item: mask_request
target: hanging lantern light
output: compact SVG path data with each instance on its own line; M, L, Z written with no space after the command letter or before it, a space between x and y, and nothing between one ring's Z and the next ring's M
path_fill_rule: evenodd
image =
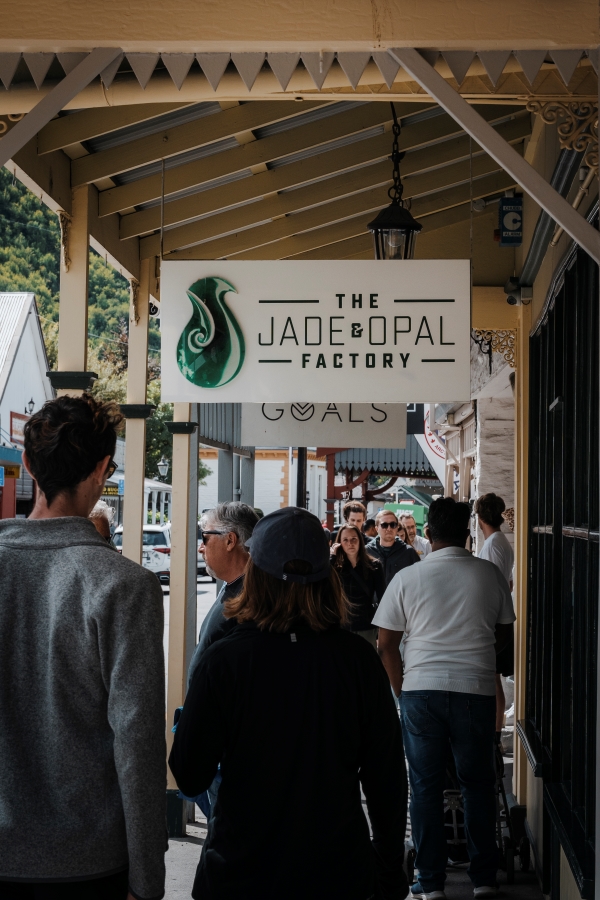
M388 191L388 195L392 201L390 205L384 209L366 226L373 232L375 255L375 259L412 259L414 255L416 236L422 229L422 225L414 219L402 198L403 190L399 165L405 154L399 150L399 138L401 130L393 103L392 102L393 128L393 141L391 159L393 166L393 184Z

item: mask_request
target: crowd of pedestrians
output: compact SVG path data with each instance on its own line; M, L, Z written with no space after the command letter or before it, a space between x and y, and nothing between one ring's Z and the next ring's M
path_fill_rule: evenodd
M452 758L465 805L465 825L475 899L496 896L494 733L496 729L497 673L508 671L514 616L509 586L513 557L500 529L503 500L486 494L474 510L486 539L480 560L465 549L470 529L471 507L445 497L431 502L425 536L418 535L414 517L383 509L370 521L362 504L350 500L332 540L315 515L291 506L262 517L242 502L223 503L206 513L200 524L206 570L223 584L202 625L189 670L187 693L176 727L169 765L183 797L196 801L208 818L208 832L190 895L203 900L382 900L443 900L447 854L442 801L448 758ZM50 401L26 423L23 462L36 484L36 503L30 518L0 522L0 900L160 900L164 895L166 753L162 591L155 576L113 550L101 493L111 472L121 416L117 406L85 396ZM410 888L403 868L408 788L405 756L411 785L411 820L419 881Z

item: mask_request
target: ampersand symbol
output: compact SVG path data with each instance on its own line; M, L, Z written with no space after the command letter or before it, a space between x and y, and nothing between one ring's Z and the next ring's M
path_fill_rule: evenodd
M363 328L361 323L352 323L351 326L352 331L351 332L351 337L355 338L356 337L360 338L362 336Z

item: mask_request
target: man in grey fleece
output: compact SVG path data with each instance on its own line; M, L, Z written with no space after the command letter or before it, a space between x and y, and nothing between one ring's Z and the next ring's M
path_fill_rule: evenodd
M162 591L154 575L113 551L87 518L102 493L104 482L114 469L116 430L122 419L118 408L86 396L51 400L26 423L24 463L37 484L36 505L29 519L0 520L0 899L63 900L158 900L164 896L166 764Z

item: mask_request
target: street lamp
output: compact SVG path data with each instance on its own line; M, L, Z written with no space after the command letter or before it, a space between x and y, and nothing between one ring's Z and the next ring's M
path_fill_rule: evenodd
M31 416L33 412L35 405L33 398L31 398L25 409L25 413L29 412L30 417Z
M414 219L402 199L403 187L401 180L399 165L405 154L399 150L399 139L401 128L392 102L393 130L394 139L390 158L393 164L393 184L388 191L388 195L392 201L390 205L384 209L366 226L373 232L375 259L412 259L414 255L416 236L422 229L422 225Z
M161 478L166 477L169 467L169 462L163 455L157 464L158 471Z

